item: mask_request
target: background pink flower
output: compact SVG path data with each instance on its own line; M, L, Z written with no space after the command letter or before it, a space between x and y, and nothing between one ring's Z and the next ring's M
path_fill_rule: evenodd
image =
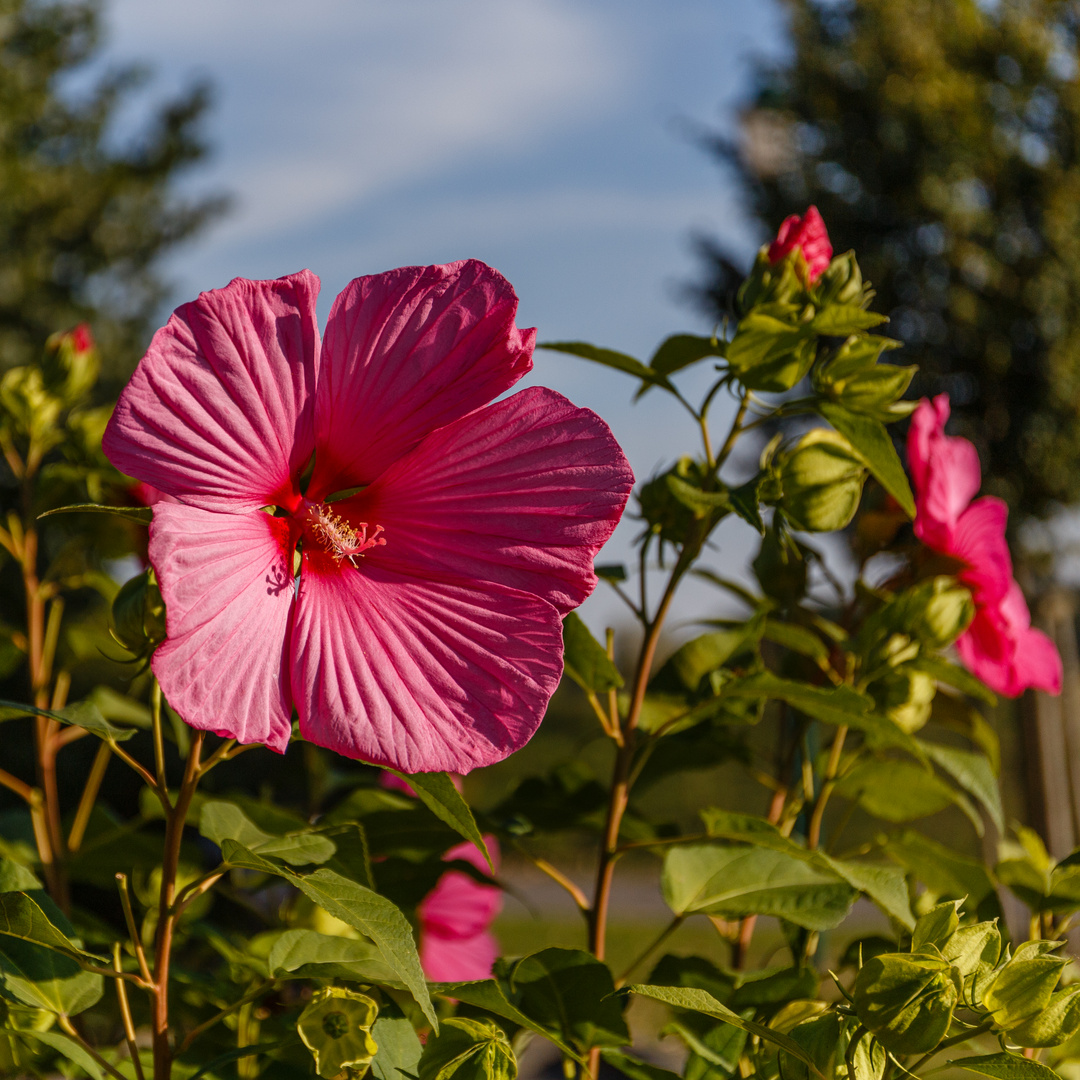
M479 882L461 870L450 870L441 876L435 888L426 896L417 909L420 926L419 950L423 969L430 980L441 982L461 982L485 979L491 975L492 966L499 953L499 944L489 928L501 909L503 896L499 888ZM489 869L479 849L469 841L449 849L443 857L445 861L463 860L486 874ZM497 873L500 859L498 843L494 836L485 835L484 839Z
M1030 615L1021 589L1013 578L1011 557L1006 540L1007 505L990 495L972 501L981 486L981 470L976 450L968 440L945 435L944 428L950 412L948 395L940 394L932 401L923 398L912 417L907 448L916 504L915 535L931 549L960 563L955 576L970 589L975 606L974 620L957 641L957 649L965 666L997 693L1014 697L1030 686L1056 694L1061 690L1062 662L1054 645L1045 635L1030 626Z
M801 249L809 270L809 281L814 282L828 266L832 258L833 250L825 224L816 206L811 205L803 217L791 215L782 222L774 241L770 244L767 254L769 261L775 265L796 248Z
M504 758L533 735L561 673L561 617L583 600L597 583L591 560L613 531L634 481L627 462L603 420L549 390L535 387L488 405L529 370L535 333L514 326L517 298L508 282L483 263L469 261L442 266L405 268L352 281L335 300L321 346L314 314L319 280L308 271L265 283L239 279L180 308L157 335L120 398L103 443L116 467L180 501L156 504L149 551L167 607L168 640L156 651L152 665L170 703L191 725L284 751L295 706L304 738L352 757L411 771L466 771Z

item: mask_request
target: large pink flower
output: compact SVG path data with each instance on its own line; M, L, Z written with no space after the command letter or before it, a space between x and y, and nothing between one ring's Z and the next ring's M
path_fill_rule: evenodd
M285 750L295 706L304 738L344 754L412 772L468 769L504 758L534 733L561 672L561 617L588 596L596 582L591 560L614 529L633 483L630 467L603 420L549 390L535 387L488 405L529 371L535 332L515 328L516 295L501 275L477 261L407 268L353 280L335 300L321 346L314 312L320 281L308 271L266 283L238 279L181 307L157 334L118 403L103 444L115 466L181 501L156 503L149 551L167 607L168 640L156 651L152 666L170 702L191 726Z
M499 888L479 882L462 870L449 870L440 877L435 887L418 906L417 913L420 925L419 953L426 976L436 982L463 982L490 978L493 964L499 953L498 943L489 928L501 909L502 895ZM490 871L478 847L468 841L449 849L443 857L445 861L463 860L486 874ZM497 871L499 863L499 849L495 837L488 835L485 840Z
M974 620L956 642L963 664L997 693L1014 697L1029 687L1060 693L1063 664L1054 645L1045 635L1030 626L1030 615L1023 594L1012 575L1012 562L1005 536L1008 510L1004 502L988 495L973 501L981 485L981 470L976 450L968 440L945 435L944 428L950 412L948 395L940 394L932 401L923 399L912 416L907 447L916 503L915 534L928 547L961 563L955 576L970 589L975 606Z

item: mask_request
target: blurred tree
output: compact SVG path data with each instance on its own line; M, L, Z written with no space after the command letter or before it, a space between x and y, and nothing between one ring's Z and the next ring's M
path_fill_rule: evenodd
M50 4L36 0L0 0L0 370L38 357L47 336L85 319L91 322L111 376L126 375L144 346L165 290L154 264L167 248L192 234L223 207L223 199L184 201L171 191L176 172L203 157L206 149L196 130L207 105L207 87L199 85L162 106L135 136L119 146L114 123L146 76L140 68L128 67L103 74L85 93L71 90L70 79L99 49L101 16L99 0Z
M840 251L853 246L892 320L890 331L909 347L897 358L921 365L912 395L949 391L961 430L980 447L988 488L1009 499L1015 518L1080 500L1080 90L1076 77L1080 4L1070 0L787 0L792 48L784 62L759 68L758 90L744 116L738 145L716 138L711 148L738 168L756 211L772 231L786 215L816 202ZM736 269L722 251L703 240L710 268L697 296L716 313L730 306Z

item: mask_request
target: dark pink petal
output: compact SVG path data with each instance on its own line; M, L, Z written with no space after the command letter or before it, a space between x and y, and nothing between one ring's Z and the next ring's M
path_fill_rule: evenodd
M463 772L501 760L525 744L535 731L562 673L561 621L555 608L537 597L493 584L482 586L410 577L361 560L359 571L310 548L305 551L292 637L292 687L304 738L350 757L391 766L404 772L447 771Z
M168 701L189 725L248 743L258 742L283 753L291 733L291 709L286 658L286 643L294 589L288 524L264 513L218 514L175 503L158 502L150 529L149 553L166 604L168 640L155 651L152 666Z
M809 279L812 283L828 266L832 258L832 247L825 224L816 206L811 205L801 219L798 215L790 215L781 225L776 238L770 245L767 254L770 263L775 264L795 249L801 249L809 270Z
M1014 662L1017 682L1021 689L1031 688L1045 691L1055 695L1060 694L1063 680L1063 667L1061 657L1053 641L1038 629L1029 628L1020 635Z
M969 440L945 435L944 428L949 416L948 395L940 394L931 402L924 398L913 414L908 436L908 456L916 500L915 533L922 541L935 550L941 551L949 533L978 491L981 484L981 471L977 452Z
M441 876L436 886L424 899L418 907L418 914L424 931L446 939L459 939L472 937L488 928L502 908L502 894L500 888L479 882L462 871L451 870ZM445 861L465 861L485 873L489 872L486 862L478 848L469 841L450 849L443 857ZM497 868L498 864L498 847L493 835L484 837Z
M633 485L633 473L607 425L591 411L578 408L554 391L533 387L469 415L429 435L416 449L391 465L360 497L336 504L343 514L384 527L386 544L367 554L368 563L413 573L449 574L498 583L543 597L564 614L584 601L596 584L592 560L614 530Z
M313 452L313 400L319 349L315 307L320 281L307 270L275 281L237 280L178 308L165 327L158 331L118 402L102 443L106 454L118 469L190 504L210 510L240 512L274 504L292 507L299 497L296 481Z
M1008 514L1007 504L993 496L984 496L971 504L961 515L947 545L946 553L964 561L968 567L956 576L971 589L976 603L981 604L999 601L1005 597L1013 583L1011 556L1005 536Z
M459 983L484 980L491 976L494 963L499 953L499 944L490 932L485 931L467 939L446 939L421 930L419 952L423 969L428 979L435 982Z
M535 330L519 331L514 324L518 300L511 285L497 272L474 259L441 266L404 268L353 280L336 299L327 323L316 405L318 453L308 497L317 502L331 493L373 481L389 464L413 448L425 435L491 401L519 380L530 369Z

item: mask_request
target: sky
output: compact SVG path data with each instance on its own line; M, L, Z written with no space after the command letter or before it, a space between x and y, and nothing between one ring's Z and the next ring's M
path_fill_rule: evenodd
M231 214L165 262L176 304L238 276L270 279L308 267L322 278L321 317L348 279L400 266L476 257L503 271L520 295L519 326L537 326L540 340L582 339L644 358L671 332L707 332L709 328L678 294L698 270L690 239L695 232L716 236L748 262L763 237L748 220L733 181L699 145L705 131L731 132L756 60L780 55L784 28L776 0L341 0L188 0L106 0L106 65L138 60L153 69L149 89L120 125L136 126L145 107L202 78L212 83L215 102L205 128L214 153L183 182L185 191L228 192L235 200ZM581 361L538 350L528 383L548 385L607 419L641 480L697 445L678 409L655 392L634 407L632 381ZM745 564L749 538L725 527L714 566L734 572ZM602 592L582 612L593 628L622 619L617 599ZM599 561L625 561L638 524L626 520ZM686 380L691 392L702 387L708 368Z

